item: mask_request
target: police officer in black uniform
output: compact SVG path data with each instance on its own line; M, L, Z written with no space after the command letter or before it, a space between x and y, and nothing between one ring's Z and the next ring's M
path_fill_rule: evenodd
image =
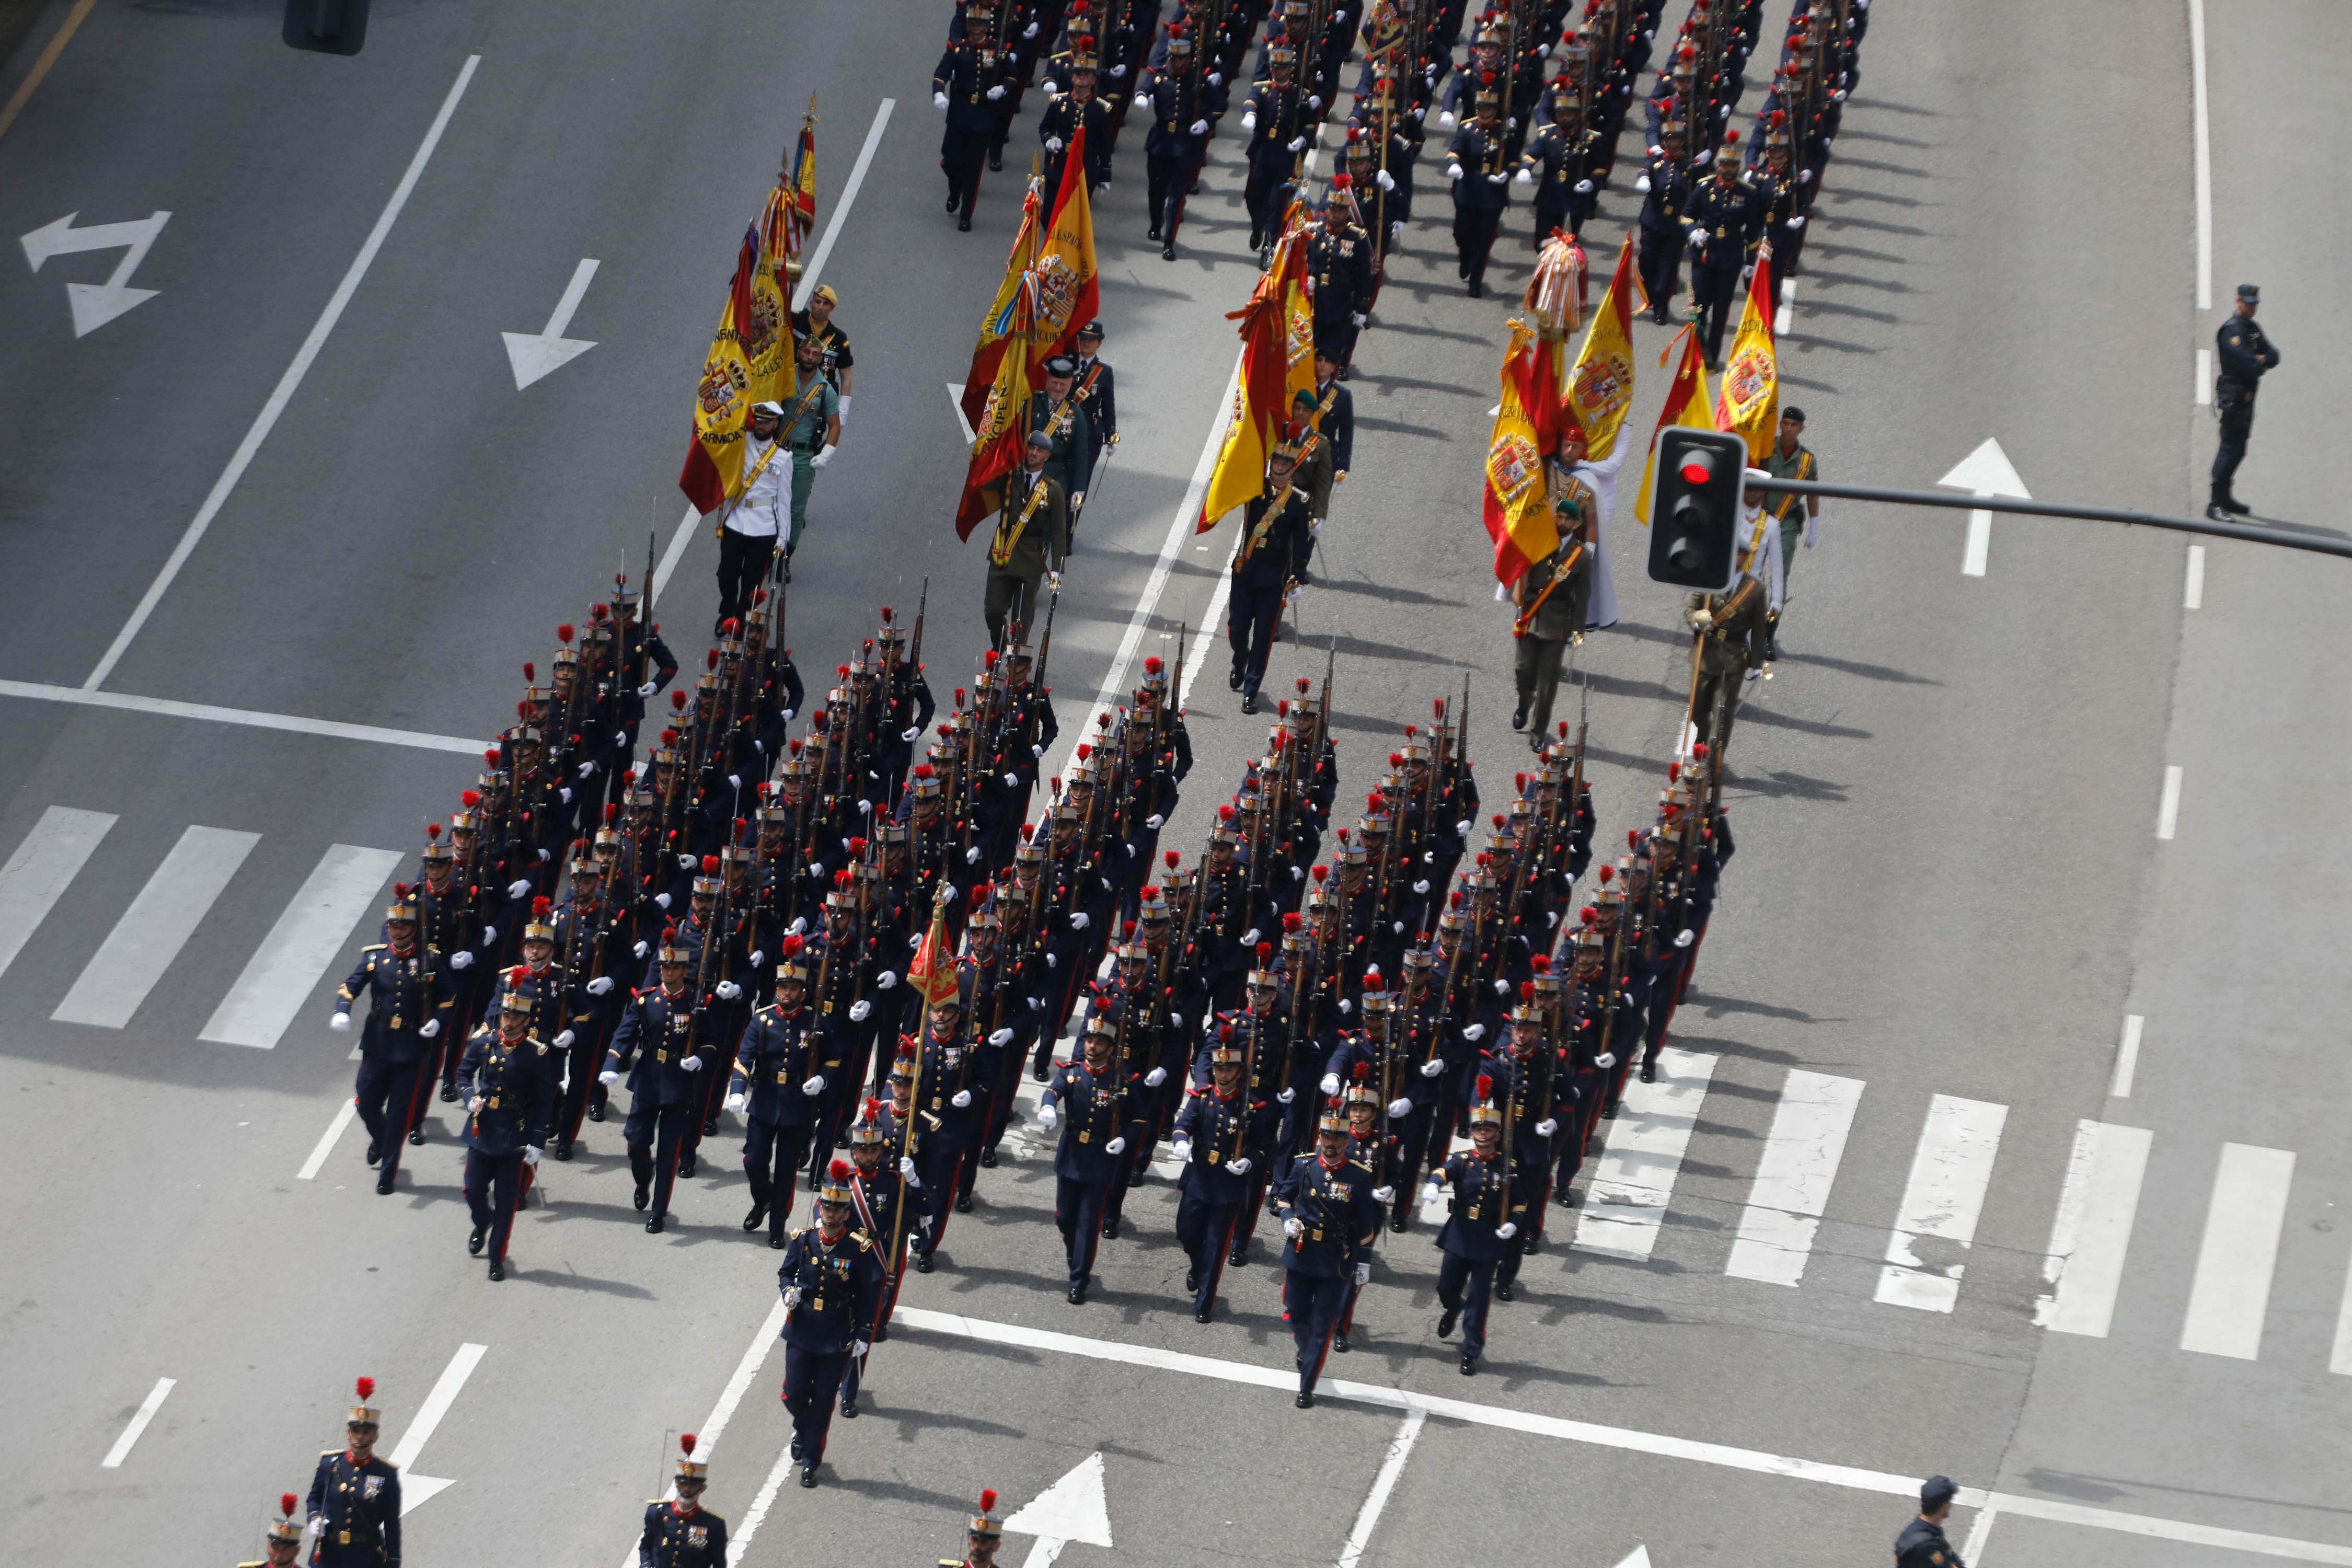
M2246 284L2238 286L2236 309L2217 331L2218 371L2214 402L2220 424L2220 440L2210 474L2211 492L2206 515L2220 521L2251 510L2234 497L2233 476L2244 455L2252 423L2256 393L2262 375L2280 363L2280 354L2253 319L2260 300L2257 286Z
M708 1486L708 1464L692 1458L698 1438L691 1433L679 1436L681 1453L673 1483L677 1496L672 1500L654 1500L647 1504L638 1550L638 1568L724 1568L726 1562L727 1526L724 1519L701 1508L700 1500Z
M489 1280L504 1279L503 1262L515 1213L522 1196L522 1169L539 1164L553 1120L555 1106L549 1045L529 1032L533 1003L525 988L506 991L498 1019L475 1030L458 1069L458 1083L469 1114L463 1187L473 1222L468 1253L481 1257L488 1242Z
M876 1320L884 1275L874 1238L848 1226L852 1200L850 1163L835 1159L818 1194L819 1224L793 1231L777 1278L788 1315L782 1335L787 1347L782 1398L793 1423L790 1455L801 1463L801 1486L814 1488L835 1400L853 1357L863 1357L868 1347L866 1336Z
M369 1132L368 1163L378 1166L377 1194L393 1193L404 1138L417 1122L437 1048L433 1044L445 1027L453 999L442 956L419 942L417 910L410 885L399 884L385 912L385 943L365 946L355 968L339 988L331 1026L339 1033L349 1029L352 1005L362 992L371 995L370 1012L363 1026L355 1092L360 1115Z
M1949 1479L1939 1475L1928 1478L1921 1486L1919 1515L1898 1534L1894 1549L1896 1568L1967 1568L1963 1560L1948 1541L1942 1529L1958 1489Z
M396 1468L373 1453L379 1431L379 1411L367 1404L376 1386L372 1376L356 1379L357 1403L348 1412L345 1447L321 1453L308 1498L309 1531L313 1542L312 1568L398 1568L401 1562L401 1486Z

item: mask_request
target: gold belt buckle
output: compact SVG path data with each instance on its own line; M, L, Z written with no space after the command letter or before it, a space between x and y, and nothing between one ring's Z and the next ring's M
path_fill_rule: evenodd
M666 1064L669 1058L669 1053L665 1050L658 1050L655 1053L657 1063Z
M338 1531L338 1544L347 1546L351 1543L351 1532L347 1530Z
M402 1026L402 1018L396 1014L391 1017L389 1026L396 1030Z
M1221 1159L1221 1151L1212 1148L1207 1153L1207 1163L1213 1164L1218 1163Z
M1079 1131L1078 1135L1078 1142L1084 1144L1090 1142L1090 1134L1085 1131Z

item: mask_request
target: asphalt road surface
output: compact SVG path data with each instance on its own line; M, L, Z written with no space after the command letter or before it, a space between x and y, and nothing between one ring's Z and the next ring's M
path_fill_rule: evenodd
M635 1221L615 1121L590 1129L581 1158L545 1170L492 1288L464 1252L452 1118L379 1199L362 1163L331 992L519 684L613 572L678 545L656 612L698 655L715 595L712 544L679 531L686 404L741 228L818 92L824 276L859 357L856 405L836 462L820 478L785 639L822 670L929 580L926 657L943 693L981 646L978 550L947 526L961 470L957 384L1017 217L1017 174L989 176L973 233L941 213L929 74L948 8L935 0L559 7L380 1L353 60L287 51L274 5L244 2L47 7L5 63L15 94L61 25L76 27L0 140L0 226L134 225L110 247L0 268L0 514L15 613L0 621L0 1552L148 1561L249 1556L270 1499L305 1489L359 1373L379 1378L387 1446L410 1476L409 1560L621 1562L670 1433L698 1428L712 1449L711 1503L742 1535L739 1562L928 1562L957 1549L958 1516L983 1485L1013 1508L1056 1491L1006 1552L1062 1529L1066 1563L1878 1562L1931 1470L1967 1487L1955 1539L1974 1563L2351 1563L2343 563L2096 525L1997 518L1974 576L1959 516L1831 506L1731 759L1739 848L1661 1090L1614 1126L1615 1161L1651 1189L1643 1257L1578 1246L1577 1214L1499 1308L1475 1381L1435 1339L1429 1226L1391 1238L1321 1406L1295 1411L1275 1270L1226 1275L1226 1309L1191 1321L1164 1176L1137 1193L1085 1309L1064 1302L1042 1150L1024 1138L876 1349L868 1413L835 1426L823 1488L776 1488L773 1254L735 1227L747 1201L723 1138L651 1239ZM2214 438L2201 391L2212 334L2240 280L2283 350L2239 487L2264 518L2340 535L2326 349L2346 340L2330 261L2348 250L2335 166L2352 16L2323 3L1879 5L1782 344L1784 395L1831 477L1930 485L1990 439L2038 497L2193 513ZM1358 357L1356 455L1280 678L1334 658L1344 797L1465 672L1491 800L1520 743L1509 732L1507 616L1476 523L1488 414L1528 216L1516 209L1483 301L1454 283L1442 203L1429 201ZM1067 734L1141 657L1221 631L1213 604L1232 528L1196 541L1181 527L1233 371L1232 310L1254 278L1230 121L1171 265L1143 241L1139 134L1097 209L1124 442L1097 489L1058 615L1051 679ZM1625 482L1611 541L1622 624L1583 651L1602 835L1646 823L1687 679L1677 596L1643 577ZM1187 849L1263 735L1219 684L1220 649L1190 695L1200 761L1167 842ZM594 343L519 389L499 334L539 332L584 259L597 262L564 334ZM1657 405L1664 331L1637 330L1643 380L1632 432ZM1621 186L1586 232L1598 268L1633 218Z

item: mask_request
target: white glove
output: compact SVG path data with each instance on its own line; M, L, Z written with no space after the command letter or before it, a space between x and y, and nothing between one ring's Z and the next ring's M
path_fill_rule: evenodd
M1339 1010L1344 1015L1350 1014L1352 1010L1352 1003L1343 997L1339 1003Z
M1034 37L1038 32L1038 23L1033 20L1024 31L1022 37Z
M1277 1094L1276 1099L1279 1103L1286 1105L1292 1103L1296 1097L1296 1090L1292 1088L1286 1087Z
M700 1054L688 1054L681 1061L679 1065L682 1070L688 1072L697 1072L701 1069L703 1063Z
M646 956L649 949L649 942L641 939L633 945L633 956L641 959Z
M1065 144L1060 137L1049 136L1045 140L1045 144L1049 152L1057 153L1063 150Z
M1004 94L1005 89L1003 84L998 84L987 89L985 96L989 100L993 101L1001 100Z
M1189 1163L1192 1153L1192 1145L1189 1140L1178 1140L1171 1142L1171 1152L1181 1163Z
M1509 990L1509 984L1507 980L1503 978L1497 978L1494 983L1494 989L1497 994L1507 994Z
M1285 1220L1284 1228L1286 1235L1295 1240L1304 1234L1305 1227L1302 1221L1296 1217L1291 1217Z
M748 957L748 965L751 968L756 969L761 966L765 956L763 948L753 951Z
M1368 1283L1370 1274L1370 1262L1358 1262L1354 1267L1353 1273L1354 1282L1360 1287Z
M1531 172L1527 167L1521 167L1512 178L1512 184L1524 186L1535 184Z
M1423 1063L1419 1070L1420 1075L1432 1079L1438 1077L1443 1073L1444 1064L1441 1058Z
M727 781L730 787L739 790L741 786L741 780L740 774L730 773L728 777Z
M1635 192L1645 194L1651 190L1651 181L1646 173L1637 178L1634 186Z
M450 963L452 968L460 971L469 968L476 960L473 952L462 950L451 955Z
M1791 217L1785 226L1792 231L1801 229L1805 226L1806 218L1802 214Z
M1301 868L1294 865L1289 869L1289 873L1294 880L1299 880L1303 879L1304 873ZM1297 591L1294 589L1290 595L1291 599L1295 600Z
M1143 1080L1147 1087L1157 1089L1166 1081L1167 1072L1163 1067L1155 1066L1145 1076Z
M1255 110L1246 110L1242 118L1241 122L1242 129L1245 132L1252 132L1255 129L1257 121Z
M1210 86L1222 86L1223 79L1222 72L1209 72L1205 79ZM1254 116L1249 116L1244 118L1254 120Z
M1676 935L1674 945L1677 948L1685 948L1691 945L1696 937L1693 930L1685 928Z
M1146 827L1155 831L1160 828L1164 824L1165 818L1163 814L1155 813L1146 817Z
M1327 1073L1321 1080L1320 1085L1321 1091L1327 1096L1337 1096L1341 1090L1341 1080L1336 1073Z
M1083 931L1090 925L1090 916L1084 910L1071 913L1070 923L1072 929Z
M835 445L826 445L812 459L812 468L824 468L829 464L836 448Z
M902 732L899 738L903 742L911 743L919 738L921 731L921 726L912 726Z
M614 982L611 976L597 976L587 983L584 988L589 994L601 997L612 990Z
M1127 1146L1127 1142L1122 1135L1113 1139L1105 1145L1105 1152L1114 1156L1123 1153Z
M894 988L898 982L898 976L895 972L884 971L877 976L877 990L887 991Z
M351 1026L351 1019L349 1012L339 1010L331 1016L329 1027L336 1032L348 1032Z
M1351 313L1351 321L1354 325L1360 328L1368 324L1368 312L1358 311ZM1343 476L1335 474L1335 479Z
M621 1078L620 1073L616 1070L608 1068L599 1074L599 1081L608 1088L619 1084Z
M1475 1044L1483 1039L1486 1027L1482 1024L1474 1024L1464 1027L1460 1032L1464 1038Z
M1017 773L1008 773L1002 776L1002 782L1007 788L1017 787L1019 781Z
M1447 166L1447 176L1450 182L1459 183L1464 177L1465 171L1459 163L1454 163Z
M592 776L594 772L594 765L593 762L583 762L576 771L576 776L583 779Z
M747 1097L742 1092L732 1092L728 1095L724 1102L724 1108L729 1110L740 1113L745 1110L747 1103Z
M1058 964L1058 956L1050 951L1045 954L1049 969L1057 968Z
M1181 1029L1184 1023L1183 1016L1180 1013L1171 1011L1171 1022L1173 1026Z
M1439 117L1439 123L1442 129L1452 130L1457 125L1457 118L1454 111L1450 110L1441 110Z
M1252 1164L1252 1161L1246 1156L1234 1159L1227 1163L1227 1168L1232 1174L1238 1175L1246 1174Z
M901 1176L912 1181L916 1175L916 1167L915 1163L910 1156L902 1156L898 1162L898 1168Z
M1396 1191L1392 1185L1383 1185L1373 1189L1371 1195L1379 1202L1385 1204L1392 1201Z
M783 1302L789 1311L797 1308L802 1296L801 1289L796 1285L786 1287L782 1293Z
M1616 1059L1613 1052L1605 1051L1599 1054L1595 1059L1596 1066L1604 1069L1612 1068L1615 1065Z
M541 1154L539 1148L527 1145L522 1152L523 1161L526 1166L534 1167L541 1162Z
M1118 79L1123 78L1129 67L1122 63L1111 67L1108 74L1114 79Z
M1058 1110L1053 1103L1041 1103L1036 1113L1040 1125L1049 1130L1056 1126L1058 1120Z
M1425 895L1429 890L1430 883L1424 879L1412 883L1412 890L1417 895Z
M653 900L658 908L666 911L672 906L672 897L667 891L656 894ZM641 952L638 956L644 956Z
M1456 826L1457 835L1466 838L1472 830L1473 824L1467 818L1457 821Z
M572 791L568 785L558 790L561 802L568 805L572 797ZM551 858L551 851L542 848L539 853L539 858L542 863Z
M1813 172L1810 167L1800 171L1797 177L1800 184L1805 184L1810 183L1813 175Z
M509 885L506 895L510 899L519 899L530 892L531 885L528 879L519 879Z
M1322 100L1318 95L1310 95L1307 100L1307 105L1310 109L1319 110L1322 107Z
M691 854L679 854L677 858L680 869L690 870L698 868L699 865L699 858Z
M982 846L975 845L967 850L964 858L966 864L977 864L982 856Z
M1011 1042L1014 1032L1008 1026L1000 1028L988 1037L988 1045L1000 1048Z
M804 1095L813 1098L822 1094L827 1081L822 1073L813 1073L803 1081L802 1091Z
M972 1101L971 1091L967 1089L959 1090L950 1100L950 1104L959 1110L969 1108Z
M1304 135L1294 138L1287 145L1287 150L1296 153L1303 150L1307 144L1307 139Z
M1498 1238L1507 1240L1516 1236L1517 1228L1515 1222L1507 1221L1496 1227L1496 1235Z
M1412 1109L1412 1102L1409 1098L1401 1096L1390 1102L1387 1108L1388 1114L1393 1117L1399 1117L1409 1115Z
M1509 177L1499 172L1488 174L1486 177L1488 184L1498 185L1506 184Z
M550 1043L557 1048L568 1048L576 1037L573 1030L566 1027ZM422 1032L428 1035L436 1030L433 1026Z
M323 1514L312 1516L309 1522L306 1530L314 1541L322 1537L326 1527L326 1521Z
M933 99L935 108L944 111L949 106L949 97L944 91L935 91Z
M1754 269L1752 264L1743 266L1740 276L1743 282L1752 279Z
M1539 1121L1534 1129L1538 1136L1549 1139L1557 1130L1558 1124L1556 1120L1549 1117Z
M1259 928L1252 927L1243 934L1242 942L1244 946L1254 949L1260 936Z
M658 682L648 680L640 685L637 689L637 694L642 698L649 698L656 694L658 689Z
M1190 133L1196 136L1205 135L1209 128L1206 119L1196 120L1190 129Z
M1385 169L1376 170L1375 177L1377 184L1383 192L1392 192L1395 188L1396 183L1391 174Z
M853 1341L853 1356L863 1359L868 1352L870 1347L868 1342L861 1339Z
M741 986L731 981L720 981L714 988L715 993L721 1000L733 1001L741 995Z
M863 998L851 1005L849 1016L853 1022L863 1022L870 1015L871 1002Z

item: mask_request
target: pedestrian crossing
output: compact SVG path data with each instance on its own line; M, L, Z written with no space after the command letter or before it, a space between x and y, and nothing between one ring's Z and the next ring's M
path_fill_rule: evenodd
M90 954L49 1016L58 1022L119 1031L130 1026L215 909L264 836L193 824L185 827ZM267 1049L278 1045L357 931L372 928L380 895L405 858L401 852L335 843L328 847L217 1004L198 1037L206 1042ZM119 819L109 814L51 805L0 867L0 975L5 975L85 868Z

